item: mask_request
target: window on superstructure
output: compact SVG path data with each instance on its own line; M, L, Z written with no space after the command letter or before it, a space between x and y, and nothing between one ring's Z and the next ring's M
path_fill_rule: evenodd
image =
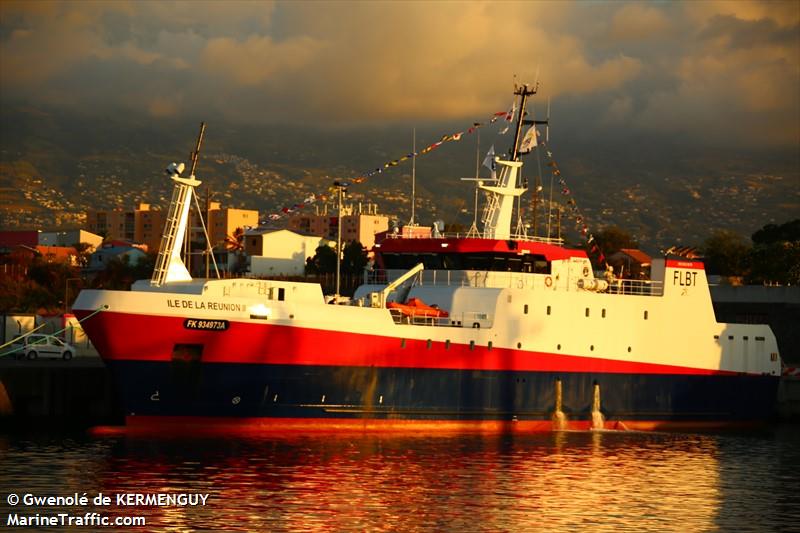
M525 304L523 310L524 314L528 314L529 308L528 304Z
M285 288L278 288L278 300L280 301L284 301L285 299Z
M648 312L649 311L645 310L643 316L644 320L647 320L648 318Z
M551 315L551 307L549 304L546 309L546 313L547 315Z
M601 314L602 318L605 318L606 316L606 309L602 309Z
M588 317L590 316L590 308L586 307L588 308L585 308L585 316Z

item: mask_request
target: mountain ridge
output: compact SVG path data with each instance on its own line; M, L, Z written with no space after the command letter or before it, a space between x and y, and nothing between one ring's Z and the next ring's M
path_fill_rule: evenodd
M749 150L690 146L679 139L631 138L582 139L580 135L571 141L553 142L525 158L524 176L532 187L541 169L544 198L549 198L551 178L555 203L574 199L590 232L612 224L628 230L646 248L653 250L675 244L697 244L717 229L728 229L747 236L767 223L780 223L795 217L800 210L800 156L788 150ZM70 226L80 225L80 214L89 208L133 208L140 201L167 208L171 187L162 170L169 162L189 159L199 120L147 120L143 118L75 116L31 107L4 109L0 115L4 127L0 129L0 224L3 228ZM224 206L258 209L263 217L300 202L310 194L325 194L334 179L346 180L411 152L411 128L403 123L378 127L320 128L304 125L243 126L210 121L197 173ZM468 226L472 221L473 187L459 179L475 177L476 154L479 162L492 142L499 155L513 139L485 128L477 155L475 134L445 144L417 160L417 221L426 225L437 219ZM372 201L401 224L410 218L410 160L349 187L352 201ZM417 126L417 150L462 126L462 122L432 123ZM543 150L551 150L562 175L553 179ZM568 238L577 243L582 239L573 220L563 224ZM541 207L538 216L541 235L545 214ZM523 208L530 213L530 196L526 193ZM483 178L489 170L481 168Z

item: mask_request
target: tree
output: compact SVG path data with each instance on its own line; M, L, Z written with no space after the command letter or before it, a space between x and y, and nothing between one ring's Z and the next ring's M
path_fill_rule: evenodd
M750 247L741 235L728 230L719 230L706 239L702 247L706 268L709 273L724 276L745 276L748 270Z
M749 264L751 268L747 276L747 283L756 284L778 283L783 284L800 284L800 218L780 225L768 224L753 234L752 239L754 245L749 254Z
M331 247L326 245L321 245L316 248L314 257L307 258L305 270L307 275L314 275L334 273L336 270L336 264L337 258L335 250Z
M778 242L800 242L800 219L796 219L780 225L768 224L763 227L754 233L751 238L755 245L770 244Z
M83 242L78 242L72 245L76 250L78 254L78 262L79 266L83 267L87 266L89 262L89 258L91 255L93 250L93 246L89 243Z
M368 262L367 250L360 242L353 240L346 244L343 249L342 272L348 274L361 275Z
M155 252L148 252L146 256L140 258L135 263L131 263L128 255L124 255L120 257L116 257L109 261L104 270L100 271L92 281L92 287L97 288L120 290L129 290L134 281L151 278L154 268L157 255Z
M607 256L609 256L624 248L638 248L638 242L625 230L616 226L609 226L594 234L595 241L602 252Z

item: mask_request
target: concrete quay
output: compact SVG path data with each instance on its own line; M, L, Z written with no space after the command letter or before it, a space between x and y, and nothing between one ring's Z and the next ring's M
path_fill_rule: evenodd
M0 359L0 428L31 427L57 427L65 429L76 429L105 424L119 424L123 422L122 410L113 388L110 374L99 357L77 357L69 361L41 359L30 361L5 357Z

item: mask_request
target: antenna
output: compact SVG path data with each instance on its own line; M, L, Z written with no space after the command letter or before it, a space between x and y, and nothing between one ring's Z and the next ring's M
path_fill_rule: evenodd
M412 227L415 223L415 169L416 155L415 127L412 130L412 187L411 210L411 217L409 223Z
M546 125L546 129L545 142L549 144L549 134L550 112L550 97L548 97L547 104L547 112Z

